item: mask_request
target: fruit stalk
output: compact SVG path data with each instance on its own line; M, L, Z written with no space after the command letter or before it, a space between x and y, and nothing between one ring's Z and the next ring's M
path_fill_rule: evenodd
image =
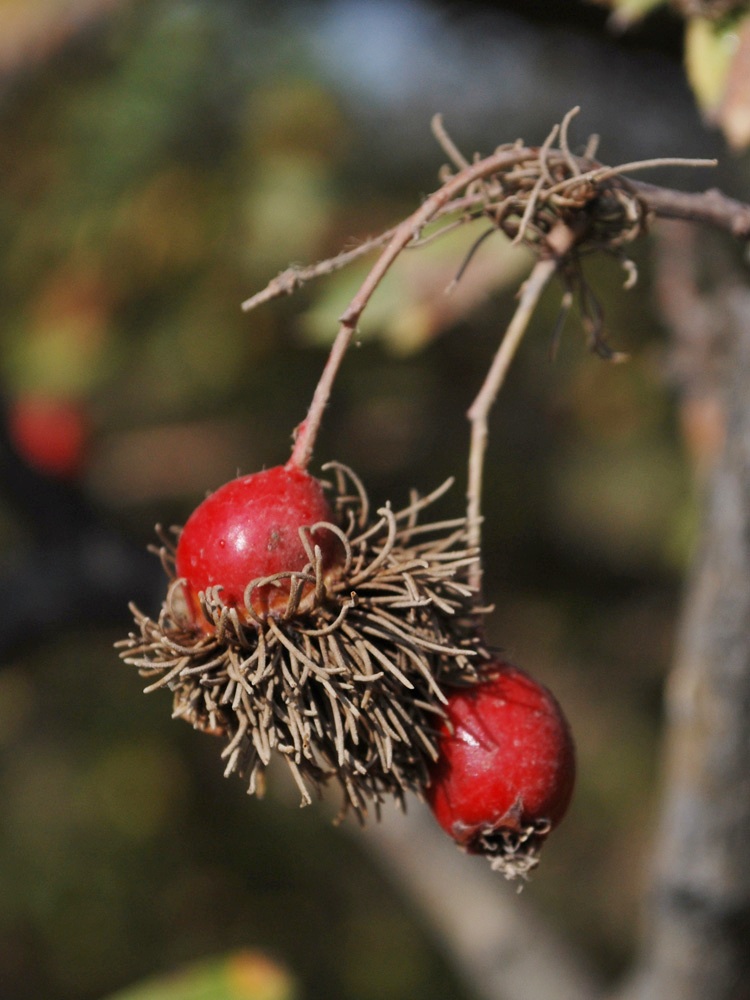
M468 538L470 547L479 550L481 543L481 501L484 461L488 437L488 415L496 399L541 294L557 268L557 261L553 259L539 260L522 288L519 304L501 342L481 389L467 413L471 425L468 467L467 509ZM482 570L481 560L477 560L471 571L470 583L477 592L481 592Z
M522 161L522 150L504 149L456 173L422 203L424 204L396 227L391 238L340 319L340 326L312 400L307 416L297 429L290 462L301 469L308 469L324 412L329 400L334 381L360 318L371 297L390 267L405 248L419 237L424 226L440 213L441 209L473 183Z

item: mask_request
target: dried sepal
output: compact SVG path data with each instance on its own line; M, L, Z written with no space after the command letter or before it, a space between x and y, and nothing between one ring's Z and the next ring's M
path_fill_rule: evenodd
M480 853L486 857L493 871L499 872L509 881L517 878L526 879L530 873L538 865L540 852L552 827L549 820L541 819L530 823L519 830L501 829L489 835L480 836L473 848L468 849L473 853Z
M302 571L250 581L245 592L246 618L222 602L220 587L210 588L199 596L210 631L195 627L173 567L174 540L164 536L160 554L171 580L161 612L156 621L133 608L137 630L121 643L121 656L148 680L147 692L166 687L173 693L173 715L224 740L225 773L244 776L250 792L262 793L264 772L275 753L285 758L305 804L331 780L340 784L346 804L363 820L369 807L391 797L402 803L407 790L420 793L428 779L428 764L437 757L436 734L443 717L443 686L474 684L485 656L479 636L482 611L467 580L478 553L468 547L464 518L421 524L419 518L447 489L450 482L426 498L415 497L398 513L386 505L371 516L367 496L357 477L342 466L332 463L338 523L325 526L336 533L344 552L341 573L333 580L323 578L319 549L308 541L317 524L301 531L311 561ZM251 599L255 588L283 582L290 595L278 615L258 616Z
M478 209L515 242L525 244L537 253L557 255L558 249L547 239L561 223L575 235L574 248L568 259L583 251L597 249L620 254L623 246L633 241L646 230L648 214L645 204L621 174L641 164L631 164L621 167L608 167L595 160L597 137L591 137L583 156L573 155L568 143L568 128L579 108L573 108L552 131L540 147L524 147L520 141L499 146L495 153L518 151L518 159L467 186L467 194L476 196L477 204L472 206L471 216L476 217ZM469 163L457 149L442 125L441 116L436 116L432 125L436 137L458 171L465 170ZM454 175L445 167L440 178L445 183Z

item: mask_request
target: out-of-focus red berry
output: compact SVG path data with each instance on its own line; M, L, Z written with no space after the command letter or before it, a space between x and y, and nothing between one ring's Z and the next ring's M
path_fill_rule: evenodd
M288 464L241 477L225 484L205 499L189 517L180 535L176 555L176 573L183 580L194 619L207 633L212 628L200 609L199 593L210 587L221 586L220 598L225 605L236 608L242 620L252 621L245 608L245 592L251 581L276 574L302 571L310 560L299 531L320 522L334 522L333 514L319 481L303 470ZM254 589L251 596L252 611L260 617L284 613L290 594L290 579L283 579ZM343 561L343 549L337 534L323 527L309 534L311 544L321 549L323 576L329 578ZM311 593L314 585L308 582L303 593Z
M533 828L543 833L560 822L568 807L575 782L575 749L570 729L560 706L549 690L518 668L497 660L489 669L490 678L474 687L452 691L446 709L448 719L439 737L439 757L433 768L426 798L439 824L452 838L471 852L491 854L500 837L525 833Z
M80 402L41 395L21 395L9 403L7 414L8 433L13 447L28 465L47 475L63 478L74 478L82 472L86 464L90 439L90 423L84 408Z

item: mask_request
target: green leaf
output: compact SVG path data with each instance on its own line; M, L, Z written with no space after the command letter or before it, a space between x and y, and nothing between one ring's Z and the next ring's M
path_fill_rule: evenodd
M699 106L712 119L723 97L732 61L737 45L737 34L735 29L703 18L692 18L687 23L685 41L685 60L687 76Z
M214 959L205 960L183 968L173 973L146 981L109 997L108 1000L295 1000L298 996L295 985L286 972L261 953L249 951L240 951Z
M735 27L736 44L729 68L717 119L730 145L737 150L746 149L750 143L750 16L745 16Z
M623 30L644 17L653 9L664 4L667 0L611 0L611 5L614 10L612 17L612 22L616 28Z

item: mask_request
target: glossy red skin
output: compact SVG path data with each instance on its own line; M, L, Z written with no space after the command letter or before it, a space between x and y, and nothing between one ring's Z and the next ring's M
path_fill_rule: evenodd
M244 595L248 584L257 578L302 570L309 561L298 530L321 521L333 522L333 514L319 481L298 467L288 465L276 467L230 481L206 498L189 517L180 535L176 556L176 575L185 579L195 622L208 631L212 630L199 608L198 593L216 585L222 586L221 599L226 605L236 607L245 619ZM289 583L283 580L281 585L257 588L253 593L253 610L260 616L284 612L289 594ZM321 548L324 572L330 571L343 556L341 543L332 531L318 530L312 535L311 542Z
M444 725L439 740L439 759L433 767L426 797L439 824L451 837L471 851L483 851L479 839L501 830L520 831L539 820L548 820L551 828L560 822L571 800L575 779L575 750L570 728L556 699L546 688L518 668L498 661L495 677L472 688L457 690L448 697L447 713L451 726Z
M30 466L47 475L71 479L79 475L85 468L88 456L90 437L90 423L84 408L79 402L40 395L23 395L12 401L9 406L7 418L9 435L16 451Z

